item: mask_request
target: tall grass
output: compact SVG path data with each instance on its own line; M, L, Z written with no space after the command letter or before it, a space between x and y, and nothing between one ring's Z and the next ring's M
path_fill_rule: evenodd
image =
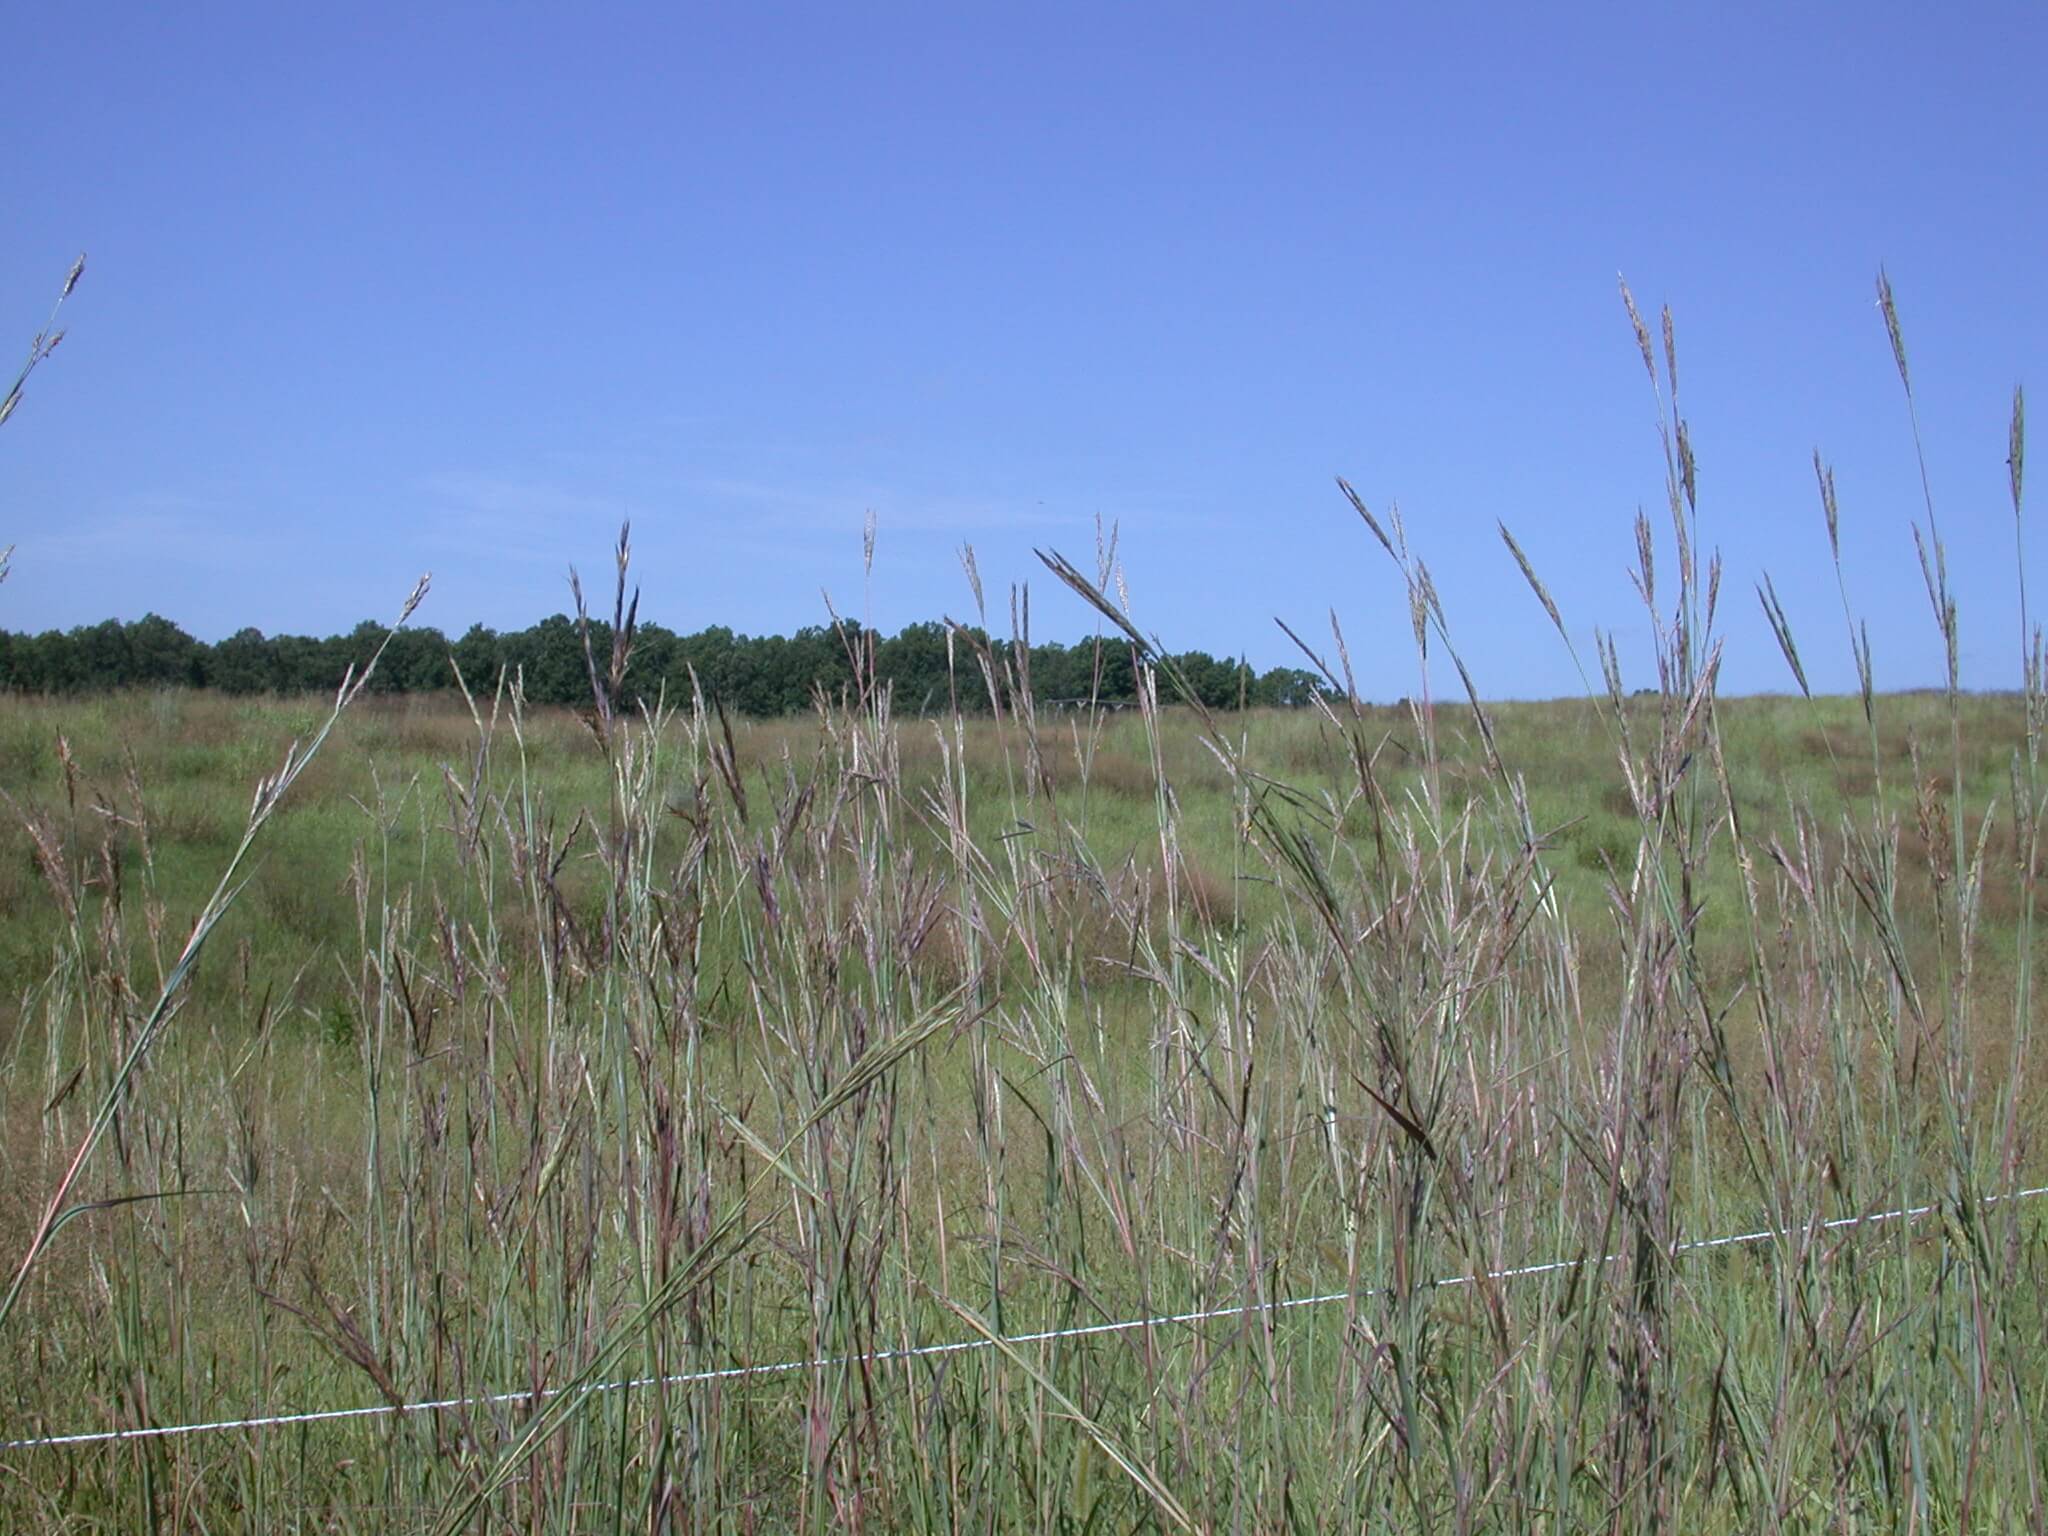
M65 338L65 332L57 327L56 322L64 304L71 296L84 272L86 258L82 253L73 263L43 326L32 338L24 360L4 395L0 395L0 425L9 420L20 404L27 381L37 368L52 355ZM9 573L14 545L0 546L0 583L4 583Z
M150 936L178 930L151 879L151 791L133 782L78 824L29 808L61 935L7 1045L11 1180L38 1192L8 1331L2 1435L459 1399L450 1409L0 1454L0 1504L23 1527L379 1530L1086 1530L2041 1529L2040 1220L2011 1195L2036 1170L2032 960L2044 693L2036 635L2000 798L1976 801L1979 710L1949 673L1940 744L1898 739L1853 618L1861 698L1807 705L1821 769L1800 788L1757 781L1717 696L1721 570L1704 543L1669 316L1655 337L1630 300L1669 475L1666 525L1638 524L1636 584L1657 636L1655 697L1631 697L1611 639L1598 637L1579 713L1617 765L1605 805L1558 804L1515 760L1552 720L1485 706L1428 569L1397 518L1350 498L1408 597L1419 672L1400 713L1358 699L1337 633L1326 708L1283 726L1206 713L1125 607L1113 565L1046 564L1142 662L1138 718L1040 713L1027 671L956 630L954 698L984 693L994 718L901 722L856 640L851 691L767 737L697 695L626 711L634 626L622 535L610 656L592 654L584 793L552 776L565 738L526 705L516 675L464 695L469 738L434 775L376 776L357 798L345 942L304 962L327 975L324 1041L288 1028L293 986L236 988L172 971L138 989L122 902L139 901ZM1930 509L1922 545L1947 645L1959 623ZM1574 643L1535 563L1503 529L1545 618ZM162 1036L144 996L212 998ZM1767 586L1763 606L1803 692L1794 629ZM2023 425L2015 402L2012 498L2020 516Z

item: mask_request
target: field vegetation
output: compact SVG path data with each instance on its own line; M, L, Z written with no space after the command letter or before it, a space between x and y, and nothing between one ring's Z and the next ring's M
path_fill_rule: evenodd
M1113 572L1047 563L1131 666L1135 710L1042 709L1025 648L954 631L947 710L903 710L857 635L843 686L799 717L749 721L692 691L638 689L624 537L613 623L592 634L580 712L534 702L516 671L435 696L239 697L183 690L0 702L0 773L13 817L0 843L0 1239L13 1287L0 1304L0 1523L29 1530L2042 1530L2048 1404L2038 1087L2030 1074L2048 693L2032 632L2020 693L1881 695L1857 637L1860 695L1805 698L1801 643L1766 590L1793 694L1719 699L1720 572L1700 542L1687 431L1666 415L1669 520L1639 527L1637 579L1657 636L1655 687L1631 692L1603 642L1582 700L1487 706L1400 525L1357 504L1415 618L1417 686L1399 707L1357 700L1336 641L1305 708L1224 713L1111 599ZM34 1438L358 1408L364 1416L42 1446ZM1958 626L1931 507L1922 545L1950 658ZM1571 630L1514 542L1536 624ZM1636 324L1654 383L1672 364Z

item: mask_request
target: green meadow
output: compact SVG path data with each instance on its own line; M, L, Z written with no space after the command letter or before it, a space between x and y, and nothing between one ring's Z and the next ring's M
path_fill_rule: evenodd
M175 692L1 702L4 1250L19 1265L0 1400L5 1439L442 1402L444 1408L0 1452L0 1506L22 1530L1971 1529L2029 1525L2042 1509L2041 1225L2035 1207L1998 1196L2037 1182L2033 889L2039 862L2039 694L1716 699L1696 639L1674 634L1664 692L1475 708L1466 698L1231 714L1173 702L1169 672L1139 710L1040 712L1024 678L998 678L994 714L899 719L879 686L780 721L731 720L696 698L638 711L527 709L512 679L490 694L352 698L308 759L333 703Z
M1047 559L1130 669L1134 708L1040 698L1027 646L951 631L942 713L901 713L871 637L844 635L848 674L806 713L753 721L637 673L623 534L613 627L582 634L588 704L531 703L516 669L447 693L381 694L358 672L326 699L161 691L0 702L0 1529L68 1531L1954 1532L2048 1528L2042 1091L2033 1074L2048 682L2038 630L2005 697L1960 688L1958 615L1931 506L1919 536L1947 687L1884 695L1851 610L1859 693L1811 698L1798 641L1767 583L1760 596L1794 688L1785 698L1720 698L1720 566L1700 545L1688 433L1665 421L1670 523L1636 530L1657 686L1627 689L1610 639L1580 661L1584 698L1490 705L1460 659L1426 567L1353 496L1404 587L1418 651L1414 700L1368 705L1330 668L1304 708L1232 712L1074 566ZM1530 633L1573 644L1539 571L1505 538L1530 587ZM2015 400L2010 482L2019 517L2024 429ZM1653 385L1665 369L1629 302Z

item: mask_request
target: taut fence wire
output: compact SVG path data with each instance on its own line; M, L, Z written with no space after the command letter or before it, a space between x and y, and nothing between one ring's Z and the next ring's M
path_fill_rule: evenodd
M390 1403L121 1429L105 1429L0 1441L0 1451L37 1450L413 1415L544 1402L566 1392L603 1393L740 1380L861 1364L882 1364L993 1349L999 1341L980 1337L843 1355L754 1364L565 1387L500 1392L396 1404ZM1005 1336L999 1342L1014 1347L1320 1307L1381 1294L1378 1287L1211 1308ZM1759 1244L1775 1239L1918 1219L1942 1210L1940 1202L1827 1220L1799 1227L1768 1228L1675 1244L1671 1256ZM1609 1264L1623 1256L1612 1253L1593 1258L1558 1259L1487 1272L1484 1276L1457 1275L1430 1282L1433 1290L1472 1285L1476 1280L1509 1281L1563 1271L1582 1264ZM1982 1197L1980 1205L2020 1201L2048 1194L2048 1184Z

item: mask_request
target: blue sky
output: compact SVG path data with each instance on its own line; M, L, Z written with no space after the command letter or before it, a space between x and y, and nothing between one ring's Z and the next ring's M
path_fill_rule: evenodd
M2039 7L1229 7L1088 6L192 7L12 13L0 319L27 341L75 252L91 255L58 351L0 436L0 542L18 545L0 626L27 630L160 612L210 640L241 626L326 633L393 610L421 569L436 573L424 623L520 627L565 606L568 564L601 582L619 519L632 517L645 614L673 627L783 631L824 618L822 592L883 628L972 608L957 549L972 542L992 594L1029 580L1038 633L1073 638L1093 625L1030 555L1040 545L1093 564L1095 517L1115 521L1134 614L1171 646L1289 661L1275 615L1321 641L1336 610L1366 690L1390 698L1415 681L1399 581L1332 483L1343 473L1376 509L1397 501L1483 690L1498 697L1573 693L1578 678L1493 530L1514 527L1582 641L1607 626L1644 683L1646 623L1627 580L1635 508L1663 506L1654 406L1615 288L1677 313L1682 394L1701 464L1702 538L1722 550L1730 691L1789 686L1752 594L1768 569L1822 687L1852 681L1809 459L1816 446L1837 468L1851 596L1872 624L1881 685L1934 682L1940 653L1911 546L1920 482L1872 285L1883 263L1903 309L1937 509L1963 611L1965 683L2009 687L2020 649L2005 444L2013 385L2042 374L2046 13ZM873 580L863 583L860 527L871 508L880 528Z

